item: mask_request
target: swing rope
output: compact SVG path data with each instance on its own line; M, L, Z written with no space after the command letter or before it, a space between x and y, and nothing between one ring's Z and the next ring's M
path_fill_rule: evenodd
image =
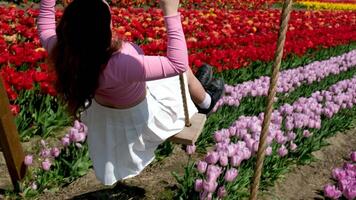
M186 127L190 127L192 125L189 118L189 115L187 103L187 99L185 90L185 86L183 74L180 74L179 77L181 92L182 96L183 104L185 119L185 125Z
M263 163L265 156L267 133L269 128L273 106L274 99L276 94L276 90L277 82L279 75L279 71L283 55L283 51L285 42L288 23L290 17L290 13L292 9L292 0L285 0L283 7L281 18L281 23L278 35L277 48L275 55L274 65L273 66L273 70L268 93L268 100L266 109L264 114L264 118L262 126L262 132L261 132L256 164L252 187L251 186L250 200L256 200L263 166Z

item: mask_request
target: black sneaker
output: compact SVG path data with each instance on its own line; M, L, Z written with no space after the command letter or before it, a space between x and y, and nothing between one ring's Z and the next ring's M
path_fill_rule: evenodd
M206 91L211 97L211 103L209 108L205 109L199 108L199 106L197 106L198 110L198 112L204 114L209 115L214 107L218 101L222 96L224 93L224 81L221 79L216 79L212 81L211 82L208 86Z
M207 64L203 64L198 70L195 75L200 82L204 88L206 90L208 86L212 80L213 76L213 67Z

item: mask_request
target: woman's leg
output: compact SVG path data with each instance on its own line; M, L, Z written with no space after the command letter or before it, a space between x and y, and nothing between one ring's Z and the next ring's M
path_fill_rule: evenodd
M199 104L203 102L205 98L206 92L199 80L197 79L190 68L188 68L187 73L188 88L192 99L195 104Z
M221 78L215 79L212 78L212 67L207 65L203 68L199 68L202 70L197 74L197 78L194 74L189 67L187 71L188 87L191 97L193 101L196 105L198 109L199 113L207 114L211 113L213 108L224 93L224 82ZM202 84L203 81L204 87Z

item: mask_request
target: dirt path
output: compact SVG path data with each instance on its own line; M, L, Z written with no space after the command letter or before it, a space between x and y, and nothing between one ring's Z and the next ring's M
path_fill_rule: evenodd
M176 145L173 155L165 159L161 162L151 164L150 167L146 168L142 174L118 184L114 187L109 187L101 185L95 178L95 176L92 170L86 175L73 183L54 194L52 193L48 193L41 196L39 200L44 200L51 199L55 200L70 199L80 200L89 199L161 199L172 199L172 194L168 192L167 188L171 188L175 186L176 182L174 178L171 174L172 171L182 174L184 165L187 163L188 157L182 149Z
M345 134L340 134L327 140L331 145L325 147L320 150L313 153L313 154L318 160L308 165L295 167L286 175L284 179L279 181L262 199L267 200L319 200L324 198L321 196L324 185L334 182L330 179L332 169L342 166L345 161L349 160L349 155L351 151L356 151L356 129L347 131Z

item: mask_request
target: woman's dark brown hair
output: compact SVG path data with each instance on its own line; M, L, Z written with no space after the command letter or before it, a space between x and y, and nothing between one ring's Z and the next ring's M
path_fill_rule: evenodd
M98 86L100 73L106 65L113 52L118 50L120 43L112 41L111 22L111 15L109 7L101 0L73 0L64 11L63 15L56 29L57 38L57 42L50 54L50 60L55 70L57 77L56 88L58 92L68 104L69 111L72 115L77 116L78 112L88 107L91 103L91 101Z

